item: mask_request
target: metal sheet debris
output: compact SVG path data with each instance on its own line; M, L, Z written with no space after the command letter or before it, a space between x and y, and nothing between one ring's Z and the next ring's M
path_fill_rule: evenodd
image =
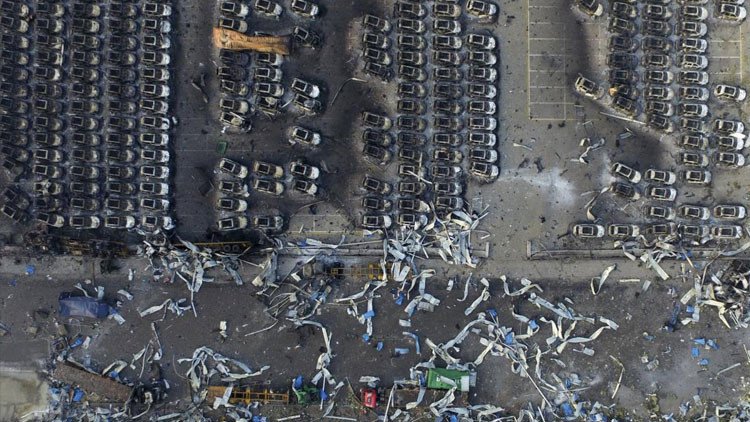
M591 290L594 295L597 295L601 289L602 286L608 278L611 273L617 268L616 264L613 264L604 269L599 277L593 277L590 284Z
M190 362L190 367L185 374L188 378L193 393L199 393L201 387L208 384L213 376L220 375L223 382L232 382L260 375L271 367L265 366L254 372L249 366L238 360L226 357L219 353L207 347L203 346L195 350L191 358L186 358L178 359L178 363L183 364L181 363ZM197 403L202 399L196 394L193 401ZM209 368L209 362L213 363L213 367ZM238 369L242 372L232 371Z

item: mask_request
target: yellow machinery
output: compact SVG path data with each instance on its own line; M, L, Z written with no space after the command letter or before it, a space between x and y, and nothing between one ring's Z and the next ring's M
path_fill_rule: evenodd
M263 404L289 404L289 392L282 393L274 392L267 388L239 387L234 387L228 400L230 404L243 404L248 405L255 402ZM224 396L228 387L220 386L209 386L206 399L210 404L216 398L220 398Z
M335 264L330 266L325 269L326 274L332 277L341 278L346 277L362 279L370 281L381 281L385 279L383 271L379 263L372 263L365 265L357 265L349 267L345 267L340 264Z
M284 55L290 55L289 42L289 37L281 36L252 36L223 28L213 27L213 42L215 47L228 50L248 50L256 52L274 53Z
M193 244L201 248L209 248L214 251L227 253L230 254L241 254L253 246L253 243L248 241L232 241L228 242L194 242ZM173 246L177 248L185 249L188 248L181 243L174 243Z

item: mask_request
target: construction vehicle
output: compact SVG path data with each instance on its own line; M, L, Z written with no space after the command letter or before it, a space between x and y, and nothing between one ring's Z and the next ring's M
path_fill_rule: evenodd
M342 262L326 263L322 263L315 261L307 263L302 270L304 277L312 277L316 274L323 274L330 277L340 279L345 277L350 278L361 279L369 281L381 281L385 280L385 275L381 266L377 262L359 265L345 266ZM386 264L386 269L390 267Z
M471 387L475 386L476 382L475 373L464 370L455 370L443 368L433 368L428 370L427 377L427 389L448 390L455 387L457 391L464 392L468 392Z
M245 34L225 28L213 27L213 42L215 47L225 50L240 51L246 50L264 53L274 53L282 55L290 55L289 40L291 39L287 36L253 36Z
M269 388L265 387L251 386L235 386L232 390L228 399L229 404L240 404L249 405L256 402L263 404L279 404L288 405L290 396L288 391L284 392L275 392ZM215 398L223 398L227 390L228 386L209 386L206 399L211 404Z
M245 252L253 246L253 243L248 241L233 241L229 242L195 242L194 245L200 248L209 248L215 251L233 254L241 254ZM176 243L172 246L176 248L184 249L188 248L182 243Z
M391 407L398 409L406 409L407 404L416 402L420 393L420 388L415 386L406 386L400 385L392 390L381 387L377 388L364 388L360 390L362 405L368 409L375 409L380 405L385 406L387 401L391 398ZM445 395L446 391L439 389L431 389L428 387L425 391L422 400L417 407L422 408L427 407L431 404L442 399ZM469 405L468 396L468 392L462 392L458 390L454 392L455 397L454 406L462 407Z
M341 263L335 263L324 267L324 273L329 276L336 278L342 278L347 277L367 280L370 281L381 281L385 280L385 275L382 268L379 263L372 263L361 265L355 265L348 267L345 266Z

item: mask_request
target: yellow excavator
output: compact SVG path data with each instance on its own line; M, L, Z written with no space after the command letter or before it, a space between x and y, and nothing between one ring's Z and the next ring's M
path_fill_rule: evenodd
M213 27L213 43L216 48L237 51L249 50L249 51L280 54L285 56L290 54L290 36L253 36L223 28Z
M232 390L228 399L229 404L242 404L249 405L254 402L258 402L264 404L281 404L285 405L289 404L290 399L288 391L280 392L275 392L271 389L263 386L235 386ZM206 399L208 403L212 403L214 399L223 397L229 387L225 386L209 386Z

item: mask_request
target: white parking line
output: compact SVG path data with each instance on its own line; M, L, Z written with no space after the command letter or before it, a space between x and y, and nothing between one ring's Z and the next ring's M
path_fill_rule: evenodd
M557 41L570 40L573 38L561 37L529 37L528 39L531 41ZM601 41L601 38L584 38L583 40L588 42Z
M568 51L568 47L572 41L579 41L583 39L567 32L569 24L565 22L546 20L533 20L537 16L549 15L549 9L559 8L559 5L532 5L531 0L527 0L527 22L528 26L527 35L527 112L530 119L537 120L566 120L574 117L568 111L569 107L574 107L575 103L569 101L569 86L555 84L565 82L559 78L565 78L568 70L576 60L575 55ZM597 36L601 31L603 24L599 22L584 22L587 27L586 36L583 40L601 49L603 37ZM532 101L532 92L541 97L540 89L554 90L555 96L560 101ZM556 85L532 85L532 75L536 78L546 75L555 77L548 82ZM553 63L532 65L532 59L541 57L554 58ZM592 33L587 30L593 24L596 31ZM542 107L559 106L554 111ZM533 36L534 29L538 29L540 36ZM558 26L559 31L553 31L552 25ZM539 111L531 109L535 105L540 107ZM531 117L537 114L541 114L546 117ZM549 116L550 112L561 115L555 116ZM550 54L539 51L551 51Z
M711 56L711 58L716 59L741 59L741 56Z

